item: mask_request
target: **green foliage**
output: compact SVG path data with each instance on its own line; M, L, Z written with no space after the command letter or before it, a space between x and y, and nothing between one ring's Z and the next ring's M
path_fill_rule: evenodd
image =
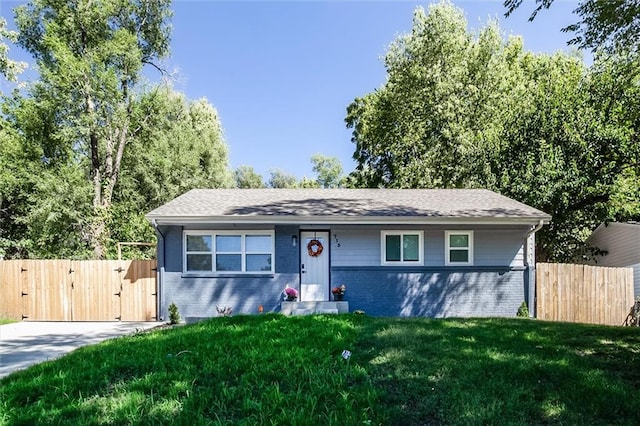
M22 215L26 206L26 199L28 195L28 169L31 164L25 161L18 133L8 125L6 121L0 117L0 256L9 258L22 251L21 244L13 239L14 235L24 233L24 226L14 219ZM17 166L21 164L22 168Z
M85 0L74 2L35 0L16 9L19 43L35 57L41 78L29 87L24 98L17 94L2 101L4 116L0 132L0 256L15 257L115 258L117 241L154 242L156 233L144 217L144 213L193 188L229 187L234 184L228 168L228 152L217 111L206 100L190 101L166 85L148 88L139 85L141 69L167 55L170 35L170 1L138 1L106 0L98 7ZM137 248L128 256L151 257L154 250Z
M321 186L318 181L318 180L307 178L306 176L302 176L304 177L298 182L298 187L303 188L307 188L311 189L316 188L320 188Z
M639 181L631 178L637 174L640 149L638 142L638 119L640 112L637 84L640 79L636 68L628 67L614 57L600 56L589 70L574 59L556 55L552 57L532 57L521 66L529 76L530 93L521 95L523 106L505 124L504 140L509 141L499 152L498 161L493 168L497 170L503 165L497 187L503 193L552 214L553 223L540 232L539 255L550 260L568 261L590 254L583 243L592 230L601 222L610 218L622 220L639 215L638 203L626 203L620 201L633 199L640 189Z
M6 424L233 424L390 424L403 425L436 424L637 424L640 420L640 401L633 397L640 368L640 331L634 327L612 327L503 319L390 319L357 315L288 317L271 314L251 316L221 317L196 324L138 334L79 349L63 357L6 377L0 381L0 416ZM340 355L346 348L352 352L349 369Z
M298 188L298 183L296 177L285 172L279 169L270 169L270 178L267 185L271 188L281 189L284 188Z
M131 116L140 73L145 64L152 64L168 54L170 34L170 0L140 1L105 0L98 7L90 1L62 2L52 0L34 0L15 9L19 44L36 59L41 79L30 88L29 93L38 110L44 113L50 126L45 134L46 140L62 148L62 152L73 154L86 169L85 177L92 187L92 216L88 221L87 236L95 258L105 257L105 245L109 237L106 225L113 199L113 193L122 169L121 165L127 143L137 134Z
M178 324L180 321L180 316L179 311L177 306L173 301L169 306L168 310L169 312L169 323L172 324Z
M636 0L617 1L609 0L582 0L573 12L579 17L579 21L562 29L564 31L576 34L568 43L576 45L580 48L589 48L593 50L603 48L610 51L617 50L630 50L638 52L638 45L637 41L640 37L640 2ZM549 8L555 0L535 0L536 6L528 20L533 21L540 10ZM505 0L504 4L507 9L506 17L522 5L523 0Z
M343 186L343 170L339 160L337 157L330 157L316 152L311 158L311 161L313 165L313 170L317 175L317 182L320 187L325 188L337 188Z
M131 122L138 130L136 137L127 144L127 155L123 158L121 175L114 191L113 204L109 211L108 226L110 238L107 244L108 256L113 257L116 241L155 241L155 233L143 214L194 188L215 188L232 186L232 178L228 170L228 148L222 136L221 124L216 109L204 99L190 102L183 95L166 86L159 86L145 93L133 105Z
M517 317L520 317L529 318L530 314L529 313L528 307L525 301L524 300L518 309L517 313Z
M8 55L9 48L5 41L15 42L17 38L17 33L14 31L9 31L6 27L6 20L0 16L0 75L3 75L8 81L16 81L19 74L26 68L27 64L23 62L11 60ZM0 90L0 96L2 93Z
M123 158L121 175L115 189L108 225L111 230L111 243L107 246L113 251L116 241L155 241L154 231L144 217L145 213L194 188L216 188L232 186L232 179L228 169L228 148L222 136L222 128L216 109L204 99L190 102L183 95L166 86L158 86L143 94L133 105L131 122L138 130L136 137L127 144L127 155Z
M504 46L496 23L480 31L476 40L467 32L463 11L445 2L430 6L428 14L420 7L414 13L412 33L400 37L391 44L385 57L388 78L384 86L362 98L357 98L347 109L346 125L354 130L352 140L356 145L354 157L359 164L352 176L357 186L409 188L484 186L491 178L486 170L487 150L496 144L502 114L509 105L501 94L507 90L510 82L504 75L508 67L504 59L509 51L518 49L519 43L517 39Z
M469 33L462 11L446 1L429 7L428 15L420 7L415 11L412 32L392 42L385 58L388 78L384 86L348 105L346 121L352 132L357 166L347 185L359 187L432 188L489 188L552 214L553 222L536 235L538 260L569 261L589 254L584 241L597 224L608 218L625 219L640 216L639 191L640 144L638 140L640 119L640 61L626 56L598 55L593 66L588 68L577 58L566 54L538 55L524 51L522 40L516 37L503 42L498 25L493 22L475 34Z
M0 254L8 258L23 258L27 257L48 258L62 257L76 259L90 256L86 233L88 225L86 218L90 213L91 188L81 168L76 166L73 153L67 151L48 135L49 117L40 114L41 110L35 103L24 99L19 99L12 103L6 102L4 106L9 113L9 120L3 120L0 135Z
M245 189L260 188L264 188L265 186L262 176L255 171L253 167L246 165L240 165L234 172L234 178L236 185L236 187Z

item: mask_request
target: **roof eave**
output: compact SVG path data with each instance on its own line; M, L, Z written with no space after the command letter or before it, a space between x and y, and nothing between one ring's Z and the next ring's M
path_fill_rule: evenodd
M524 225L537 225L542 221L544 225L549 223L551 216L491 217L469 217L441 216L420 217L394 216L296 216L231 216L177 215L159 215L147 214L147 219L159 225L212 224L226 224L230 223L243 224L293 224L316 225L334 225L357 224L382 225L391 224L424 225L428 224L453 225L465 224L474 225L496 225L500 224L509 225L517 224Z

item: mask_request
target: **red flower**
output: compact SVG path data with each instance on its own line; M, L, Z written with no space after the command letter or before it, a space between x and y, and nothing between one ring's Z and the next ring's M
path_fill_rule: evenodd
M346 290L346 286L343 284L344 285L334 287L331 291L334 295L344 295Z

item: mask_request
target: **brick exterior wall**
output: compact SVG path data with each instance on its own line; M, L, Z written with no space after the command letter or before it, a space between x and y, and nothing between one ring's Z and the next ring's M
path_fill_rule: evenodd
M344 300L349 301L351 311L359 309L376 316L406 317L411 316L442 317L511 317L515 316L519 306L529 296L524 277L527 272L524 268L403 268L394 269L379 267L333 267L332 272L332 282L336 285L345 284L347 288Z

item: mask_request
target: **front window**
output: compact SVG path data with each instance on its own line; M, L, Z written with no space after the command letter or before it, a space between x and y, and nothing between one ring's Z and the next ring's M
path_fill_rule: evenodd
M383 265L421 265L423 262L423 231L382 231L381 238L381 253Z
M211 235L186 235L186 269L189 271L212 271L212 239Z
M185 231L184 272L190 272L273 273L274 231Z
M473 231L445 231L445 265L473 265Z

